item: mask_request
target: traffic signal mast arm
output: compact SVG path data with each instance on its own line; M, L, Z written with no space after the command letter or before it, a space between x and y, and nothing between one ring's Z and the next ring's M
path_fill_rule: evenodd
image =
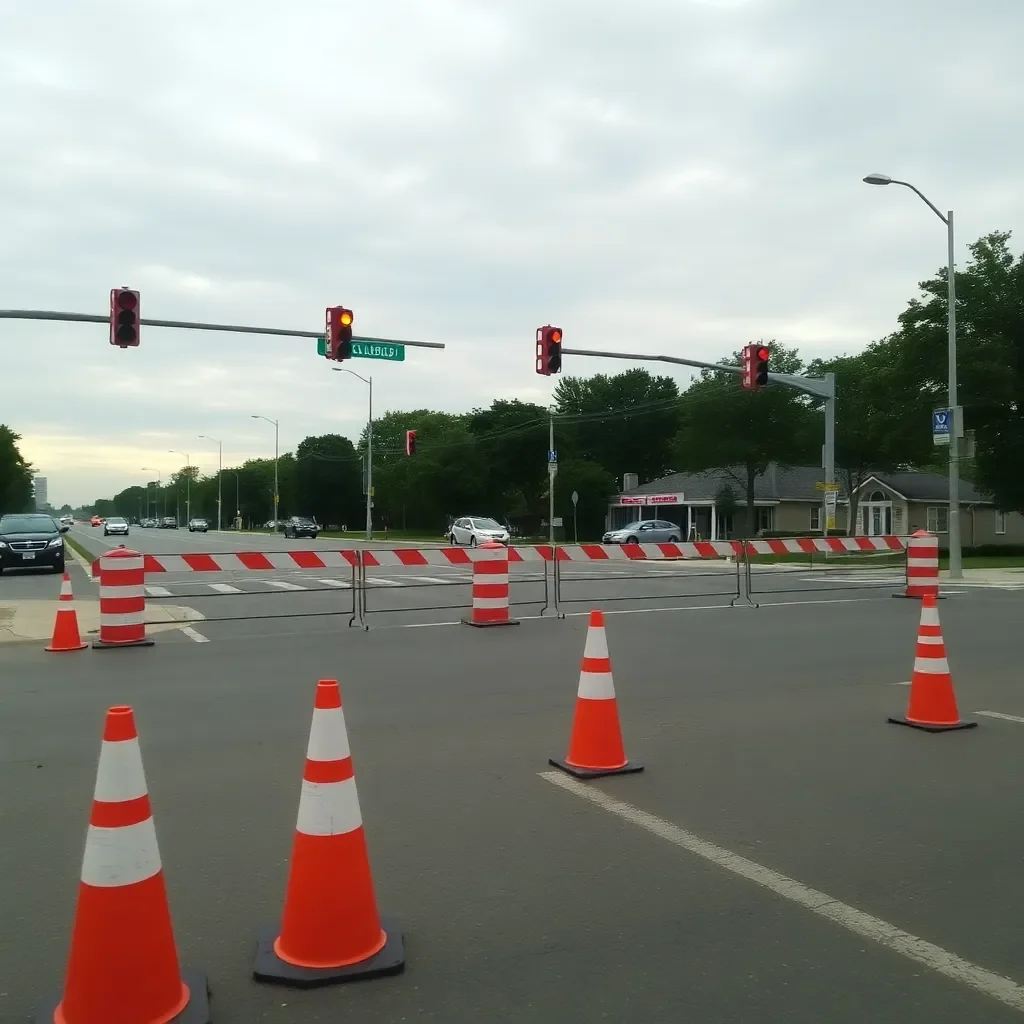
M310 331L218 324L164 320L140 319L141 326L227 332L317 339L323 336L323 330ZM96 323L109 324L109 314L101 315L35 310L0 310L0 319L14 319ZM443 343L390 339L354 335L352 341L375 344L400 345L408 347L443 349L447 346Z

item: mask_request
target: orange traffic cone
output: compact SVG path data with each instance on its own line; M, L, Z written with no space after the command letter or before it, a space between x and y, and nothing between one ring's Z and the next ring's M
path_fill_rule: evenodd
M69 574L65 572L63 576L59 600L51 642L44 650L53 652L65 652L85 649L88 645L81 640Z
M258 980L310 987L402 972L405 963L403 939L397 923L378 914L338 681L321 679L317 687L282 922L265 928L259 935L253 976Z
M960 719L942 635L935 594L924 593L907 714L902 718L889 717L888 722L901 724L932 732L936 732L977 727L977 722Z
M34 1019L40 1024L94 1024L103 1021L137 1024L210 1024L206 976L196 971L180 972L155 832L132 709L113 706L107 713L84 856L64 991L43 1003Z
M568 754L564 760L550 759L549 763L579 778L594 778L609 775L643 771L642 764L627 761L624 751L607 643L603 613L592 609L581 668L574 721Z

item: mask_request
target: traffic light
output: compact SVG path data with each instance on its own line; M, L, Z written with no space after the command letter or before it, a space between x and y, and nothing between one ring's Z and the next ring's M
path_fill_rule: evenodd
M406 430L406 452L407 456L413 456L416 452L417 430Z
M354 318L352 311L342 306L326 308L326 358L341 361L352 357L352 326Z
M770 350L765 346L761 345L754 346L753 370L753 377L755 388L760 389L767 385L768 382Z
M742 388L749 390L759 390L768 384L768 380L770 351L768 347L758 344L749 344L742 349Z
M562 352L561 348L562 336L562 329L548 325L537 329L536 341L536 373L544 375L561 372L561 364Z
M140 346L140 292L126 288L112 288L110 295L110 344L123 348Z

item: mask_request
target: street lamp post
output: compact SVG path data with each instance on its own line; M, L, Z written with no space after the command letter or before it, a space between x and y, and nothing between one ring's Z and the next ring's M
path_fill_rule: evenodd
M276 531L278 526L279 492L278 469L279 439L279 421L257 414L252 414L251 418L260 419L272 424L275 428L274 484L273 511L274 530Z
M186 460L185 472L186 474L186 520L191 522L190 501L191 460L188 453L177 450L170 450L168 452L183 455Z
M206 435L198 435L199 439L206 439L218 445L218 488L217 511L217 529L219 533L222 528L222 442Z
M356 372L345 368L331 367L336 372L344 372L356 377L368 385L368 411L367 434L366 473L366 491L365 520L366 540L372 540L372 513L373 495L372 472L372 423L372 377L364 377Z
M235 476L236 482L236 513L234 518L237 520L241 518L239 496L239 473L236 471L229 471Z
M909 182L893 179L887 175L875 173L862 178L865 183L876 185L896 184L909 188L925 203L947 227L948 328L948 402L952 419L949 442L949 466L948 470L949 490L948 538L949 544L949 574L951 579L962 579L962 571L959 486L959 432L962 428L962 416L957 404L957 363L956 342L954 238L954 213L950 209L945 215L917 188Z
M151 467L140 467L141 471L156 472L158 479L158 490L162 490L161 475L159 470ZM154 514L156 510L156 501L154 498ZM166 508L166 496L164 496L164 504ZM148 498L148 482L147 484L147 500ZM147 501L147 516L148 514L148 499Z

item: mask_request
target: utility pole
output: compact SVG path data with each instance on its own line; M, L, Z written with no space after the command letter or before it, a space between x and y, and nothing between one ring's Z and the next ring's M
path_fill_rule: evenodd
M217 511L217 529L219 533L222 528L222 442L206 435L199 435L199 438L209 440L218 445L218 488Z
M557 474L557 453L554 446L554 407L549 410L549 443L548 460L549 482L549 544L553 549L555 544L554 521L555 499L555 481Z

